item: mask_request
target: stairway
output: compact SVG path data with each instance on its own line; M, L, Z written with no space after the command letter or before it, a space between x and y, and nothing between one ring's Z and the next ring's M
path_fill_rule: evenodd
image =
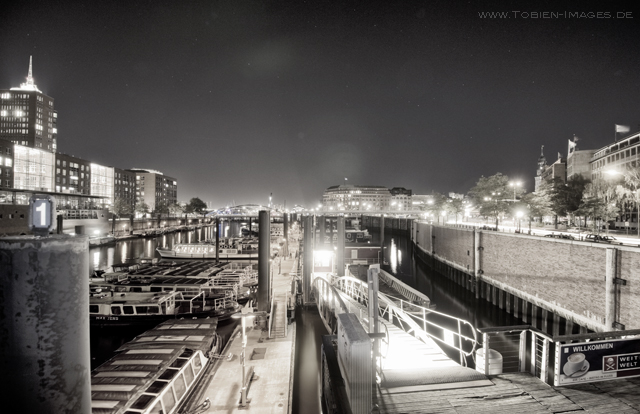
M286 292L282 292L284 293L279 293L274 296L274 318L275 318L272 329L272 338L285 338L287 334L286 326L287 324L287 313Z

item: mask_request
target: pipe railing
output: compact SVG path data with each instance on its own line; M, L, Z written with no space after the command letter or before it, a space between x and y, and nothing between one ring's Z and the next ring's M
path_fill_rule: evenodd
M274 301L273 297L270 304L269 319L267 326L268 324L268 338L271 339L271 335L272 325L274 320L273 316L275 299Z
M431 339L457 351L459 355L461 365L466 365L466 357L472 355L478 344L475 327L467 321L408 302L403 299L397 298L378 292L380 303L379 316L386 317L392 324L394 317L401 322L401 327L408 333L412 333L421 340L426 343ZM350 276L334 278L334 282L343 292L364 305L368 304L368 287L366 283ZM428 315L435 315L451 322L457 327L455 331L429 320ZM466 350L465 343L471 344L470 350ZM434 329L439 330L443 337L437 335ZM447 336L454 339L449 341ZM469 331L468 335L462 332Z
M484 351L484 373L490 373L490 349L499 352L503 359L502 372L527 372L546 383L552 383L553 379L554 365L553 351L556 344L551 336L540 330L530 325L497 327L477 329L482 336L482 344Z

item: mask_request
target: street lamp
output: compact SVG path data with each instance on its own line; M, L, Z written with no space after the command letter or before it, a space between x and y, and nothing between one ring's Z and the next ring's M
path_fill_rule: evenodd
M524 213L521 211L517 211L516 214L517 220L518 218L517 227L517 232L520 233L521 231L521 218L523 217Z
M246 332L246 319L252 318L256 315L253 311L253 308L246 307L241 309L241 313L232 315L232 318L241 318L242 334L242 351L240 361L242 367L241 388L241 399L240 406L245 408L250 401L247 398L247 385L245 367L245 360L247 339Z
M517 181L518 182L509 182L509 186L513 187L513 193L514 195L513 200L515 203L516 199L516 188L521 186L521 182Z

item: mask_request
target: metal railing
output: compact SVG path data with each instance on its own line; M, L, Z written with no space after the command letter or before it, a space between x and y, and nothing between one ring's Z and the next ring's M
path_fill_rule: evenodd
M426 343L433 340L458 352L461 365L466 365L466 357L472 355L478 344L475 327L467 321L408 302L403 299L397 298L378 292L379 302L379 316L386 317L392 324L396 318L401 328ZM334 284L343 292L360 303L366 305L368 301L368 287L366 283L358 279L348 276L334 278ZM440 319L446 321L457 327L457 331L450 329L429 319L429 316L436 316Z
M274 307L275 301L273 297L270 304L269 318L268 325L268 338L271 339L271 336L272 326L274 322L273 314L274 310Z
M385 283L385 284L401 294L413 303L417 303L425 307L430 307L430 299L425 295L421 292L417 290L397 279L390 274L383 270L379 271L379 279Z
M484 349L484 373L490 373L490 354L487 349L497 351L502 357L502 372L528 372L542 381L551 384L553 383L554 361L553 357L555 348L554 338L534 327L529 325L515 326L484 328L478 330L482 335L482 345Z

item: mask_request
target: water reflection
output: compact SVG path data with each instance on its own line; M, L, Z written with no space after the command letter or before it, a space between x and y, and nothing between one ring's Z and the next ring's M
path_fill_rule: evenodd
M100 262L100 251L94 251L93 254L93 265L94 269L99 268Z
M156 247L172 248L174 244L181 243L185 240L189 240L194 243L202 240L203 231L190 230L192 231L175 232L152 238L139 238L129 239L117 242L116 245L91 247L90 252L92 259L90 262L90 272L92 273L96 270L101 270L110 271L113 264L121 263L145 257L146 258L153 257L160 258L160 256L156 251Z
M398 250L394 240L392 237L391 241L390 250L390 258L389 262L391 267L391 271L392 273L396 273L398 269L397 270L398 265L397 254Z

